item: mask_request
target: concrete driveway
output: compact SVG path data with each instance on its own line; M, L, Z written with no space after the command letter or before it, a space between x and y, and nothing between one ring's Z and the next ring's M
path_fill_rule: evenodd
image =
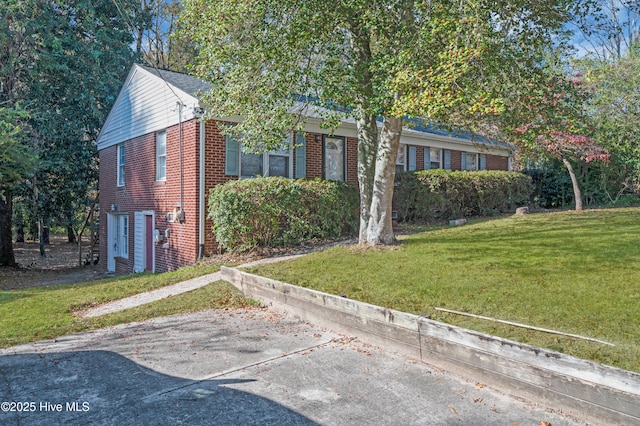
M580 424L573 419L544 409L533 402L520 401L501 394L479 383L467 382L379 348L287 318L267 309L253 308L245 310L214 310L155 319L0 350L0 424L31 425L176 425L315 424L338 425L538 425L549 423L554 426Z

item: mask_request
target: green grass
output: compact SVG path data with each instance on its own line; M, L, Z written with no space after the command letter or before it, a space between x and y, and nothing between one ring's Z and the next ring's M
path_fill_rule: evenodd
M480 221L456 228L440 227L402 238L398 247L366 250L350 247L338 247L293 261L252 268L253 273L334 294L344 294L350 298L411 313L428 315L437 320L631 370L640 372L640 208L537 214ZM434 306L581 335L614 343L616 347L514 327L437 311Z
M217 271L219 266L206 266L188 267L164 274L138 274L72 285L39 287L21 290L0 291L0 348L43 339L49 339L75 332L133 321L137 321L160 316L194 311L212 308L228 308L248 306L256 303L244 298L239 291L226 282L218 281L196 290L135 308L91 319L83 319L74 315L82 309L175 283L195 277Z

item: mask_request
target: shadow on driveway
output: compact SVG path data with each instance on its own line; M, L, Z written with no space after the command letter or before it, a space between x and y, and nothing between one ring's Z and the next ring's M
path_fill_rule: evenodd
M0 418L2 424L52 425L57 424L152 424L156 425L199 424L270 424L313 425L311 420L273 401L227 386L255 381L250 379L190 380L169 376L141 366L114 352L98 350L72 352L8 355L0 357L0 400L14 402L10 408L17 411L7 411L4 406Z

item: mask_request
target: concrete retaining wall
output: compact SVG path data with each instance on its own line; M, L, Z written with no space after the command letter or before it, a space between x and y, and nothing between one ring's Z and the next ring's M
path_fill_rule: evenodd
M640 425L640 374L635 373L442 323L425 318L307 289L222 266L222 277L236 286L248 297L260 300L266 304L332 330L358 337L365 342L396 350L423 362L481 382L513 395L538 402L593 423L625 425Z

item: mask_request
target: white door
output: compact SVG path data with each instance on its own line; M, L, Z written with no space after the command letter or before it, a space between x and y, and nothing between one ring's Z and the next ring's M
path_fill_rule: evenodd
M143 212L135 212L134 237L134 273L143 272L145 269L145 231L144 227L145 223L145 218Z

